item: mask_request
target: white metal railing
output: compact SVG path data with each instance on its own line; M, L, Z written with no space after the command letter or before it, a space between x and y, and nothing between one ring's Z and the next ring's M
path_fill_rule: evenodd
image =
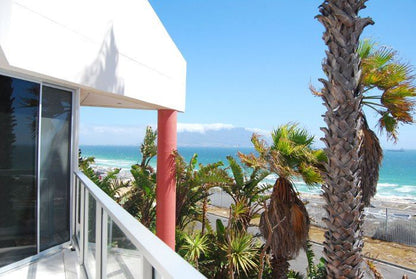
M120 278L188 278L196 279L205 277L172 250L156 236L113 200L80 171L75 171L74 175L73 208L74 241L79 252L80 262L85 268L88 278L109 278L113 277Z

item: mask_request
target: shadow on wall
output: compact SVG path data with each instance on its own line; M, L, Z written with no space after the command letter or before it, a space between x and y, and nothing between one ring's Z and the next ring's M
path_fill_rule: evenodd
M104 39L98 54L96 58L91 65L87 66L81 76L81 81L82 83L94 88L121 95L124 95L124 82L122 78L117 76L117 70L119 59L119 52L116 44L114 35L113 26L111 26L106 35Z

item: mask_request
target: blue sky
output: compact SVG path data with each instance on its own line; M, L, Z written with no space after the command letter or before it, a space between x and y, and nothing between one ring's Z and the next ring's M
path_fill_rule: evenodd
M186 112L178 115L178 131L192 131L199 132L205 129L218 129L222 127L240 127L267 132L288 121L297 122L319 138L322 134L318 127L325 126L321 116L324 111L321 99L311 95L308 88L310 83L320 88L319 78L324 77L321 67L326 48L322 39L323 27L314 17L318 12L318 7L323 1L307 0L294 1L271 0L174 0L150 0L151 4L179 49L187 61L187 95ZM402 59L416 66L416 0L370 0L360 16L371 16L376 24L366 28L361 38L370 38L398 50ZM81 111L81 144L139 144L146 125L155 125L157 118L157 112L116 109L88 108L84 107ZM399 141L395 146L381 135L382 145L386 148L399 148L416 149L416 125L401 126L399 133ZM376 123L372 111L367 112L372 128Z

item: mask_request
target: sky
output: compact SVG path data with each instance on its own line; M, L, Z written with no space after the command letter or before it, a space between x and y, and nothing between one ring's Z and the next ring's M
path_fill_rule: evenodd
M309 90L309 83L320 89L320 84L317 80L325 77L321 66L326 47L322 39L324 27L313 17L319 13L318 8L323 1L307 0L290 1L274 0L149 0L152 6L187 62L187 75L186 112L178 114L178 132L185 131L201 132L208 130L235 127L241 127L253 131L268 133L279 126L288 122L296 122L315 136L319 146L319 138L323 136L320 127L325 126L321 116L325 110L321 99L312 95ZM369 38L397 50L403 61L416 65L416 0L370 0L360 16L371 16L375 24L366 28L361 38ZM155 127L157 122L157 113L153 111L96 108L82 107L81 112L81 123L80 140L81 144L116 144L127 145L140 143L146 126L151 125ZM395 145L383 135L380 138L383 148L395 148L416 149L416 125L404 125L399 128L399 141ZM370 126L377 130L375 126L377 122L374 112L366 111Z

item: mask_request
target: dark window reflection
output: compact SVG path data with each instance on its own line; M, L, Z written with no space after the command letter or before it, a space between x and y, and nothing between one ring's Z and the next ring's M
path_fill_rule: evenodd
M69 240L69 200L70 178L70 142L72 99L72 93L64 90L43 86L42 92L41 138L40 167L40 249L41 251Z
M37 129L36 125L38 116L39 96L39 84L0 75L0 195L1 199L0 206L0 267L30 256L36 254L36 200L37 196L36 179L36 172L37 162L36 158L37 142Z

